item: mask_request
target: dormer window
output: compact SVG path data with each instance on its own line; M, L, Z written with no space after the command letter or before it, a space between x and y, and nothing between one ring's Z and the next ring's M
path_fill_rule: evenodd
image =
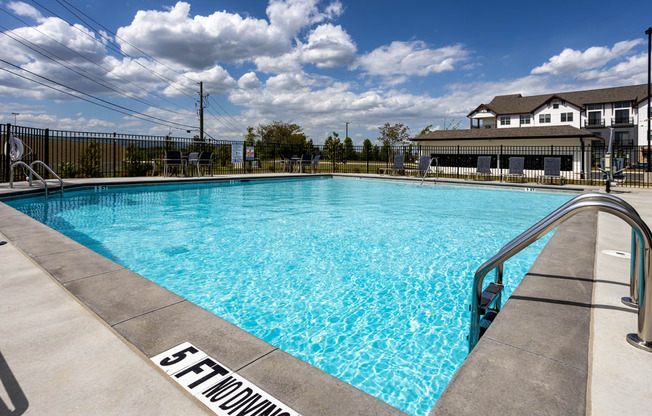
M558 109L559 107L559 103L555 102L554 104L553 102L553 109Z

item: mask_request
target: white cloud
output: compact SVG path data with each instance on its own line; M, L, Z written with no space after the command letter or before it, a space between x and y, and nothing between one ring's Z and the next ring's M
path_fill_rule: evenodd
M42 14L32 6L22 2L17 2L9 2L7 6L11 11L17 15L32 18L38 22L42 22L44 20Z
M579 74L577 79L583 82L589 82L596 85L605 85L614 86L625 85L642 84L647 82L646 68L647 66L647 54L643 53L638 55L627 57L625 61L619 63L611 67L600 70L595 70L585 71Z
M262 87L262 83L257 77L254 71L244 74L238 81L238 87L245 89L256 89Z
M337 2L328 4L322 12L319 7L318 0L271 0L267 8L268 20L245 17L224 11L214 13L208 16L190 16L190 3L180 1L165 11L148 10L138 12L129 26L119 28L117 32L122 49L127 53L133 55L141 54L134 46L158 58L198 70L212 67L216 62L235 63L270 57L281 56L291 51L294 38L303 30L311 25L336 17L342 11L342 6Z
M530 73L537 74L568 75L591 69L603 67L610 61L624 56L631 52L634 47L642 43L641 39L617 42L612 48L604 47L590 47L583 52L569 48L565 48L559 55L555 55L542 65L533 69Z
M139 11L130 25L118 29L117 33L119 37L151 55L195 69L204 69L212 66L217 62L235 62L246 59L251 59L257 56L281 54L290 47L289 38L278 28L263 20L247 17L243 19L240 15L224 12L216 12L208 16L190 17L190 3L179 2L167 11ZM138 55L140 52L123 42L119 41L125 53Z
M335 26L329 23L318 26L312 31L308 37L308 44L302 45L301 52L303 62L316 64L319 68L330 68L340 66L346 66L351 64L355 58L356 51L356 47L351 38L339 25Z
M266 73L272 73L276 74L292 72L301 72L301 52L297 49L282 55L274 57L268 56L260 56L255 58L254 61L258 71Z
M356 66L369 75L376 75L388 77L395 76L424 76L434 73L453 70L457 64L467 59L469 54L462 45L456 44L436 49L430 49L423 41L415 41L407 42L395 41L388 45L382 46L369 53L362 56L358 59Z

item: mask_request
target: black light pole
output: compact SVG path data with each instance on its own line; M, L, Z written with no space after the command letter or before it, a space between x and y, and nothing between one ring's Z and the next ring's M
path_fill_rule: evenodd
M652 26L645 31L648 36L648 84L647 89L648 103L647 126L647 171L652 172L651 150L650 123L651 123L650 119L652 116L652 107L650 106L651 100L651 72L652 62L651 58L652 30Z

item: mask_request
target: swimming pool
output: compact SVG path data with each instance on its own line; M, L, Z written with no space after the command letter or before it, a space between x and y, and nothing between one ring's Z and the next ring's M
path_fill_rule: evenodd
M266 341L411 414L426 415L467 354L468 308L472 276L479 265L517 234L573 196L569 194L551 194L440 186L431 186L363 180L321 179L311 180L102 189L70 192L63 198L14 200L7 203L142 275L226 319ZM508 263L505 280L510 294L545 242L541 241Z

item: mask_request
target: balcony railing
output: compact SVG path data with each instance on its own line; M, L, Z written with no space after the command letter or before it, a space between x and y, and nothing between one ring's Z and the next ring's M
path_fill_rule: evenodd
M611 120L611 126L614 127L631 127L635 125L634 119L635 118L632 117L628 118L616 118Z
M588 119L590 120L585 120L584 124L584 128L605 128L605 120L603 119Z

